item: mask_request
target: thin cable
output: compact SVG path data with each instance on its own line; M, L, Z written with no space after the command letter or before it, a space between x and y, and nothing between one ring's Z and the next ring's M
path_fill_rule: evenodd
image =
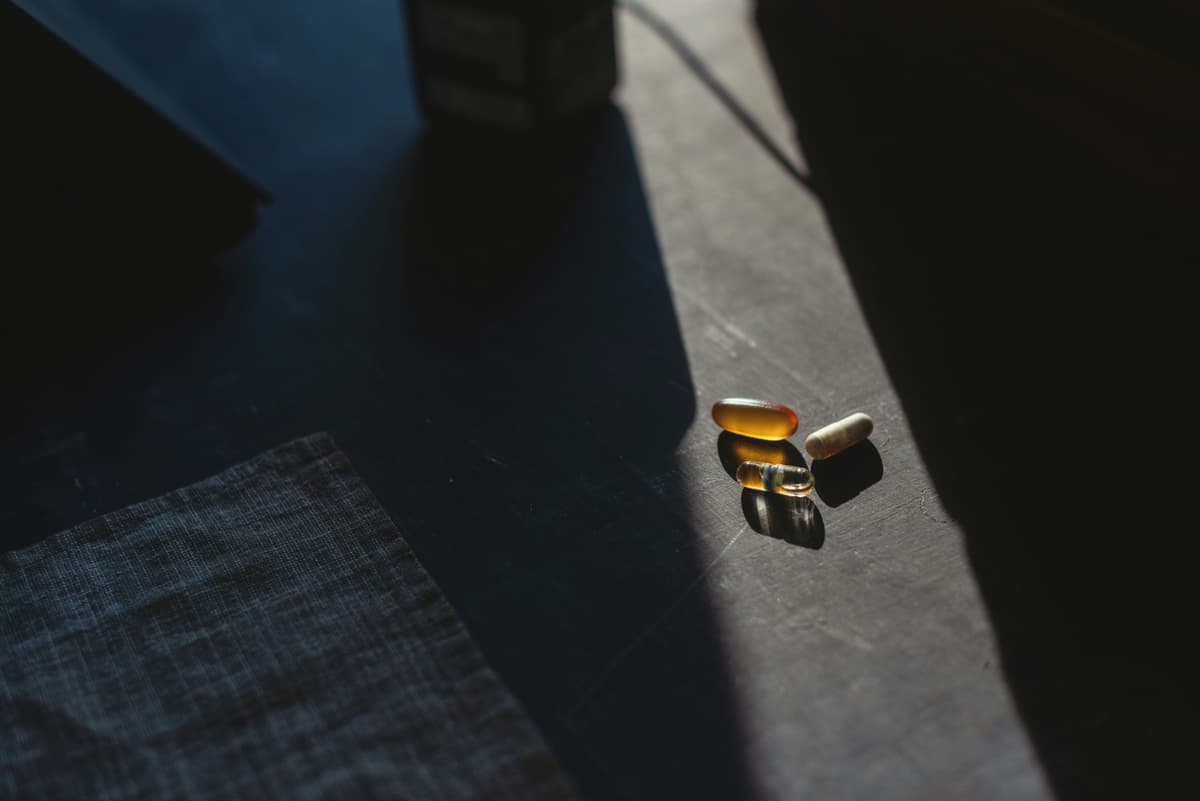
M797 167L750 113L708 68L704 62L664 19L637 0L617 0L618 4L624 8L655 34L682 60L685 65L714 95L746 130L789 176L810 191L814 191L808 176Z

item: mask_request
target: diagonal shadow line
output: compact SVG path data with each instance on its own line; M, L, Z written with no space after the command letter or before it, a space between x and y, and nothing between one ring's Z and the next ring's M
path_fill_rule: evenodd
M580 694L579 698L567 712L567 718L573 718L591 701L608 681L612 674L624 664L629 656L661 627L689 597L692 593L707 577L733 546L751 526L744 524L722 549L664 611L646 628L616 654L600 672L597 678Z
M677 55L688 69L704 84L751 136L791 178L815 195L816 191L808 175L801 171L775 142L754 117L709 69L702 59L673 28L668 22L637 0L618 0L619 4L655 34Z

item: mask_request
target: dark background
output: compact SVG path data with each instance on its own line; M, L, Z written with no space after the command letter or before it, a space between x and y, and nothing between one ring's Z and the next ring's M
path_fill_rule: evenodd
M5 151L35 189L42 170L96 195L60 219L33 202L8 232L9 301L1 530L8 548L203 477L296 435L331 430L588 797L1044 797L1049 790L1064 798L1172 797L1182 781L1189 694L1187 588L1190 333L1196 74L1183 37L1195 15L1166 2L1137 15L1038 4L968 12L931 2L903 14L881 4L761 3L756 16L715 3L651 3L804 171L804 183L782 170L669 47L636 20L621 18L624 83L616 102L549 146L433 137L420 123L398 7L368 1L223 10L106 2L92 12L144 75L190 108L273 197L252 235L211 262L171 224L217 239L239 235L261 193L219 171L187 182L88 174L96 133L76 104L51 105L11 63L4 78L36 100L52 134L6 142ZM874 443L817 470L821 488L810 504L746 497L727 474L707 407L723 395L761 395L793 405L805 431L858 408L876 416Z

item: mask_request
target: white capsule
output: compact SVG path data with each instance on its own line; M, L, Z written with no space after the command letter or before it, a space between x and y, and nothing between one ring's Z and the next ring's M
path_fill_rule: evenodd
M826 459L868 438L872 433L874 426L872 418L864 413L856 412L836 422L823 427L809 435L805 442L805 450L812 459Z

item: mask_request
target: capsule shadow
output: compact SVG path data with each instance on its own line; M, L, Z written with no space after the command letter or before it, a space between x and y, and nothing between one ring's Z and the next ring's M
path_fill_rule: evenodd
M828 459L814 460L812 467L816 492L822 501L831 507L836 507L855 497L864 490L879 481L883 475L883 467L880 453L868 439Z
M791 544L816 550L823 546L825 539L825 528L822 516L817 506L807 497L795 497L772 494L744 488L741 498L743 513L751 528L758 533L785 541Z
M801 466L807 466L805 459L799 450L787 440L777 441L762 440L738 435L725 431L718 436L717 446L719 458L724 469L731 477L736 478L737 469L742 463L750 461Z

